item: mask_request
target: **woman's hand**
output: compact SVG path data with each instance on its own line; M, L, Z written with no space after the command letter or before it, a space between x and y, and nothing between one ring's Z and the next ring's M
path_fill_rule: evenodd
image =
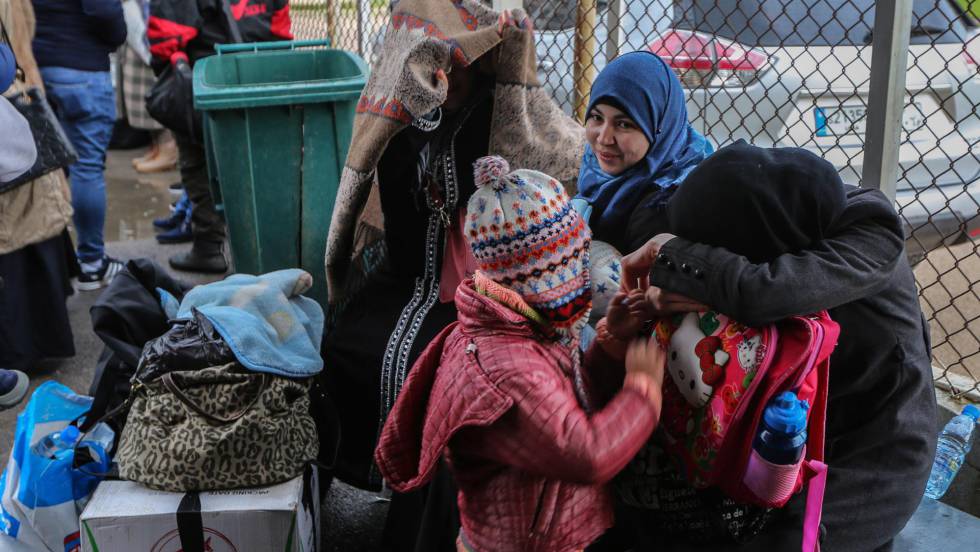
M651 268L664 245L676 236L666 233L662 233L655 236L637 250L622 258L622 288L627 291L635 289L647 289L649 285L649 275Z
M533 31L533 24L530 18L525 13L521 21L517 21L515 16L512 10L506 9L499 14L497 28L498 35L502 37L505 27L513 27L529 31Z
M696 312L711 310L708 306L680 294L671 292L667 292L655 286L651 286L646 289L644 296L644 302L650 314L650 318L666 316L679 313Z
M612 336L621 341L629 341L637 336L643 326L644 322L652 317L651 312L643 291L637 289L629 292L619 291L612 299L606 314L606 328Z

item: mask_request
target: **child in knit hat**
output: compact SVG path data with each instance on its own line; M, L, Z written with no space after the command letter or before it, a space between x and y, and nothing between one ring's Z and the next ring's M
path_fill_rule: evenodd
M469 202L465 230L479 269L473 278L464 281L457 290L458 320L432 341L411 370L384 427L375 459L389 486L401 493L427 483L441 455L446 454L459 488L458 500L462 529L457 544L459 551L575 551L587 546L612 525L612 504L606 483L634 456L658 423L665 356L655 342L616 343L601 321L598 343L582 357L578 347L579 331L586 324L591 306L588 260L590 233L582 218L572 208L559 182L543 173L526 170L511 171L500 157L486 157L476 161L476 190ZM583 367L619 364L605 350L627 350L625 380L620 390L601 410L590 409ZM632 314L621 299L609 308L615 324L630 323Z

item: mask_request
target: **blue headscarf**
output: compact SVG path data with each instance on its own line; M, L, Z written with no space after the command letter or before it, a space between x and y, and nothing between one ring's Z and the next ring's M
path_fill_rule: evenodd
M639 127L651 144L645 158L619 175L609 175L602 170L591 147L586 145L578 182L578 194L573 202L590 224L595 239L609 242L619 247L630 215L641 199L654 189L666 190L680 183L697 164L714 151L712 145L688 123L686 105L681 83L671 69L656 55L650 52L640 51L622 55L608 64L592 85L589 111L598 103L608 103L624 111ZM670 194L664 193L658 203L665 203Z
M13 84L16 74L16 61L12 50L9 45L0 42L0 93L4 92Z

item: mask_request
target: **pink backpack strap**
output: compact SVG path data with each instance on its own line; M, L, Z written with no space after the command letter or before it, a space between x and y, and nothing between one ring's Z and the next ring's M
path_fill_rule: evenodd
M817 460L807 460L803 466L807 473L805 477L809 480L803 526L802 552L819 552L819 530L821 521L824 492L826 487L828 466L822 462Z
M839 326L828 318L824 311L820 315L820 322L824 330L824 337L817 366L813 367L817 373L817 390L809 421L810 435L807 445L807 459L804 465L804 479L808 484L804 515L802 552L819 552L820 526L824 494L827 482L828 466L823 462L824 454L826 419L828 402L830 357L839 335Z

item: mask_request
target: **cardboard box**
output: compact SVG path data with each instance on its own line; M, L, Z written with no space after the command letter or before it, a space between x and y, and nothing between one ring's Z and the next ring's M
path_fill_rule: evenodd
M130 481L108 481L101 483L80 517L82 552L191 552L196 549L201 552L314 552L319 549L319 501L315 469L309 469L306 475L278 485L260 488L194 493L175 493L153 490Z

